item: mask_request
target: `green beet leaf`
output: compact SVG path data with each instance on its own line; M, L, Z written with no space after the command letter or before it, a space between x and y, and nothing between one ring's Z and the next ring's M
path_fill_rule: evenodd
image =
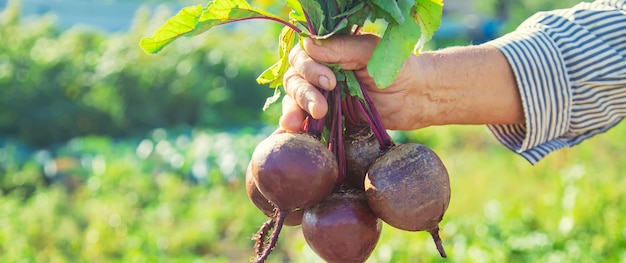
M295 42L295 31L288 27L284 27L281 32L279 39L279 60L273 65L264 71L257 79L257 83L262 84L260 85L269 84L269 88L278 88L282 83L282 79L285 73L289 67L288 55Z
M302 7L299 1L297 0L287 0L287 3L291 10L290 15L289 15L291 20L292 19L298 22L306 24L306 18L303 11Z
M173 17L171 18L155 32L151 38L143 38L139 45L144 51L144 52L153 54L158 52L165 46L179 37L193 32L203 11L203 7L200 4L195 6L189 6L182 9Z
M326 17L321 5L315 0L299 0L300 3L308 23L308 29L311 35L323 35L327 33L327 32L324 26Z
M262 109L264 111L266 111L272 104L277 102L280 99L281 95L280 89L276 88L273 95L267 98Z
M361 89L361 86L353 71L345 71L346 81L350 95L353 97L357 97L358 98L365 104L367 104L365 101L363 93Z
M394 1L384 0L372 0L373 7L380 10L375 11L382 11L383 15L382 16L387 22L398 24L403 23L405 19L399 6L398 7L398 2Z
M163 48L176 39L183 36L193 36L206 31L215 26L233 22L251 19L264 19L276 21L287 25L291 25L279 17L269 13L252 7L249 3L244 0L216 0L208 2L206 9L199 5L182 8L175 16L171 18L154 33L152 37L142 39L139 46L147 53L153 54L158 52Z
M396 78L404 62L412 53L416 43L419 39L421 35L421 29L417 22L413 19L407 19L402 23L389 23L380 42L376 47L368 64L368 72L374 79L378 87L382 89L388 87ZM398 4L405 17L411 17L412 8L416 0L398 0Z
M273 14L254 8L245 0L211 0L205 7L198 5L185 7L163 25L150 37L141 39L140 46L146 53L156 53L178 38L198 35L216 26L234 22L252 19L264 19L281 23L286 26L281 33L279 53L280 59L257 78L259 84L269 84L270 88L278 88L282 83L282 79L289 66L288 53L295 43L296 33L300 36L311 36L317 38L326 38L335 34L350 34L353 28L362 26L367 19L373 20L380 19L387 21L387 27L380 42L375 49L368 64L368 71L374 78L379 88L386 88L395 80L405 60L414 52L418 52L426 42L430 40L440 25L443 5L443 0L399 0L395 1L379 0L356 1L352 0L287 0L287 4L292 10L287 21ZM353 75L347 76L338 73L338 77L349 79L352 96L362 97L356 87ZM268 100L268 104L276 100L280 93L278 91Z
M321 39L326 39L334 35L338 32L344 29L348 26L348 22L349 22L347 18L340 19L336 26L329 32L327 32L323 35L319 36L315 35L311 35L312 38Z
M443 0L415 0L415 4L412 11L411 16L415 21L419 24L422 31L421 36L416 47L416 51L420 51L425 43L432 39L435 32L440 26L442 18L443 4Z
M368 18L371 14L371 10L364 4L366 3L359 3L338 16L339 17L344 17L348 19L348 26L351 25L356 25L362 27L365 23Z

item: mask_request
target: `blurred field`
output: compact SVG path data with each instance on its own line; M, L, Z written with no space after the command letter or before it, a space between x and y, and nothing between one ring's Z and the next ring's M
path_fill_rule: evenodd
M76 138L54 152L37 152L25 163L14 162L18 145L6 142L0 149L0 165L2 193L0 200L0 262L244 262L252 256L250 236L265 219L248 200L243 187L243 169L253 148L270 130L244 130L231 133L204 131L175 132L158 129L142 138L115 141L99 137ZM500 146L483 127L435 127L407 134L394 134L398 141L417 141L429 145L442 157L450 172L452 184L452 201L442 224L442 236L450 259L440 259L427 233L408 233L385 226L380 242L369 262L626 262L626 201L621 192L626 186L623 157L626 126L621 125L607 133L588 141L577 147L556 152L534 166ZM308 248L297 228L287 228L281 235L279 246L270 258L270 262L318 262L319 258Z

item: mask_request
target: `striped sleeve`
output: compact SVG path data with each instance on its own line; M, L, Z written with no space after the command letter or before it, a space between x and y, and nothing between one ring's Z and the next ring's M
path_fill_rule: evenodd
M533 165L551 152L559 149L576 145L588 138L606 131L620 122L626 114L626 0L606 0L579 4L571 8L539 13L529 18L514 31L487 44L498 47L507 59L515 75L524 110L525 123L516 125L488 125L489 129L502 144L526 158Z

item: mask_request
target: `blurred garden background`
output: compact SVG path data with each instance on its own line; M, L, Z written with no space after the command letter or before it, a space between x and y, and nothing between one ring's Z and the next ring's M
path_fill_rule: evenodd
M205 2L152 0L121 1L65 0L0 0L0 262L247 262L253 256L251 236L266 219L246 198L243 174L254 146L275 128L281 107L277 104L262 112L263 103L274 91L255 82L256 77L277 59L278 25L256 21L216 29L197 37L177 41L157 55L145 55L137 44L183 6ZM626 167L625 156L626 126L620 124L608 132L595 137L574 148L560 150L533 166L501 146L483 126L432 127L416 131L391 133L397 142L419 142L432 148L440 155L450 172L453 199L442 223L442 237L450 258L441 259L427 233L407 233L385 226L379 243L369 262L626 262ZM474 1L445 1L445 18L429 49L483 42L508 32L534 12L573 5L578 1L500 0ZM307 246L298 227L285 228L269 262L321 262ZM253 5L279 13L285 10L285 1L253 0Z

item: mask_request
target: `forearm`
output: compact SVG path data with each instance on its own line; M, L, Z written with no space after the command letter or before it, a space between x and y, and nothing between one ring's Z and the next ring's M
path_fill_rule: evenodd
M423 103L428 103L423 108L429 108L432 125L459 124L515 124L524 122L523 108L514 75L505 57L497 48L489 46L471 46L469 47L458 47L429 52L411 58L419 76L425 79L425 87L415 90L421 93L415 95L424 97Z

